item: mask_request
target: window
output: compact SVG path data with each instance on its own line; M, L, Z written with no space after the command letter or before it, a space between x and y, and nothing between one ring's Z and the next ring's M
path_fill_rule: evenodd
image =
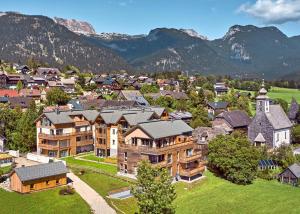
M114 135L116 134L116 130L114 129L112 129L113 136Z
M49 185L49 180L47 180L46 183L46 185Z
M172 154L168 154L167 161L169 163L173 162L172 161Z
M285 130L285 139L287 139L287 132Z
M112 140L112 144L115 145L115 140Z
M126 162L127 160L128 156L127 158L127 152L124 152L124 158Z
M279 133L277 133L277 138L276 140L278 143L279 139Z
M79 142L81 141L81 137L76 137L76 141Z
M34 189L34 184L30 184L30 189Z
M56 185L59 185L60 183L58 178L56 181Z

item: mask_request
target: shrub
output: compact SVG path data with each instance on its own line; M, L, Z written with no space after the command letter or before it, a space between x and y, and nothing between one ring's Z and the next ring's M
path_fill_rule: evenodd
M75 192L74 188L73 188L69 186L62 188L59 192L60 195L73 195Z

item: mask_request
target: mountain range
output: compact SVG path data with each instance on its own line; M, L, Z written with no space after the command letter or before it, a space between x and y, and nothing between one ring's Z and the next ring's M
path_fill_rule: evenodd
M31 16L13 13L1 13L0 18L0 59L24 62L29 56L57 66L72 64L86 71L99 72L117 71L121 70L142 72L183 71L191 73L230 75L237 77L254 77L271 79L280 78L291 78L295 75L300 76L300 36L288 37L276 27L258 27L251 25L242 26L238 25L232 26L221 39L209 40L192 29L157 28L152 30L147 34L137 35L132 35L113 33L96 33L92 25L86 22L56 18L52 19L44 16Z

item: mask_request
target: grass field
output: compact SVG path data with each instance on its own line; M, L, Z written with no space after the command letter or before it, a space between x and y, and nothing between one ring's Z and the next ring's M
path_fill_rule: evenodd
M300 188L295 188L288 185L281 184L276 181L272 181L256 180L253 184L245 186L237 185L231 183L225 180L215 177L211 172L206 172L207 179L191 186L183 183L177 183L176 186L177 198L175 201L176 209L176 213L180 214L191 213L220 213L224 214L229 213L252 213L300 213L300 206L298 198L300 194Z
M60 188L55 188L57 189L48 190L24 195L13 192L7 192L1 189L0 190L0 213L7 214L25 213L36 214L41 214L39 213L48 214L55 214L53 213L68 214L70 213L75 214L84 214L91 213L89 206L85 202L78 194L62 196L58 193Z
M102 170L103 171L107 173L114 174L118 173L117 172L117 167L112 165L98 163L87 161L75 159L74 157L66 157L68 158L63 158L67 163L67 165L71 167L74 166L80 166L91 167Z
M112 191L118 190L125 187L129 187L131 184L123 180L105 175L97 173L91 172L87 169L84 174L80 175L77 170L73 170L78 176L102 196L103 196L108 203L113 207L117 207L119 211L120 210L125 213L133 213L137 210L137 206L136 202L134 198L122 199L124 200L110 199L106 197L110 194L108 193Z
M272 87L268 92L268 96L272 99L280 98L286 101L290 104L292 97L294 97L300 104L300 90L296 89L284 88L276 87ZM246 92L250 92L254 97L254 93L253 91L239 90L238 89L235 91Z
M174 203L177 214L202 213L220 213L224 214L229 213L250 213L300 213L300 206L299 201L300 189L274 181L268 181L257 179L253 184L244 186L233 184L223 179L217 177L208 171L204 174L208 177L194 184L188 184L180 182L175 184L177 197ZM112 207L117 207L120 213L133 213L137 211L137 205L135 199L131 198L122 200L112 200L106 197L110 191L130 186L131 184L121 179L85 170L84 174L79 176L84 181L97 191L99 194L103 196ZM73 159L66 161L79 166L89 166L98 169L104 169L110 172L116 172L116 166L112 166L85 161L79 161ZM78 174L78 169L73 171ZM106 169L107 166L111 168Z
M89 154L89 155L80 156L80 158L84 159L89 160L100 162L110 163L113 164L117 164L117 159L113 157L105 157L107 158L98 157L93 154Z
M293 96L297 101L298 102L300 102L300 91L297 89L281 88L277 87L273 87L269 90L268 95L271 99L280 98L290 103Z

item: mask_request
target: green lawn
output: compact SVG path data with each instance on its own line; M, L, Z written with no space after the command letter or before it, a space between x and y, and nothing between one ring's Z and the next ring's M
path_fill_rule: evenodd
M175 201L176 209L176 213L180 214L193 213L220 213L224 214L229 213L252 213L300 213L300 206L299 202L300 188L295 188L288 185L281 184L276 181L272 181L256 180L253 184L244 186L233 184L225 180L216 177L209 172L206 172L207 178L199 183L192 186L182 183L177 183L176 186L177 198Z
M298 101L296 102L300 102L300 90L296 89L286 88L275 87L271 87L271 88L268 92L268 96L272 99L280 98L286 101L290 104L292 97L293 97ZM254 92L252 91L240 90L236 89L236 91L245 92L250 92L254 97Z
M89 206L85 202L78 194L62 196L58 194L60 187L55 189L42 191L24 195L13 192L7 192L1 189L0 190L0 201L1 199L0 213L7 214L25 213L36 214L41 214L39 213L48 214L56 214L54 213L67 214L71 213L74 214L84 214L91 213Z
M297 89L281 88L277 87L273 87L269 90L268 95L271 99L279 98L283 99L289 103L291 102L292 97L293 97L298 101L296 102L300 102L300 91Z
M74 166L81 167L79 166L95 168L102 171L107 172L105 173L116 174L117 172L117 167L115 166L106 164L98 163L87 161L75 159L74 157L66 157L68 158L63 158L67 163L67 165L71 167Z
M133 198L124 199L120 200L114 199L110 199L105 196L109 196L109 192L124 188L125 187L129 187L131 184L123 180L105 175L91 172L88 170L82 175L78 175L78 170L73 170L78 176L102 196L103 196L108 203L113 207L115 206L116 207L120 210L125 213L133 213L137 211L137 205L135 199Z
M81 156L80 158L88 160L96 161L100 162L104 162L104 158L95 156L96 155L93 154L89 155Z
M4 167L1 167L0 170L0 175L3 174L9 173L12 169L12 166L8 166Z

